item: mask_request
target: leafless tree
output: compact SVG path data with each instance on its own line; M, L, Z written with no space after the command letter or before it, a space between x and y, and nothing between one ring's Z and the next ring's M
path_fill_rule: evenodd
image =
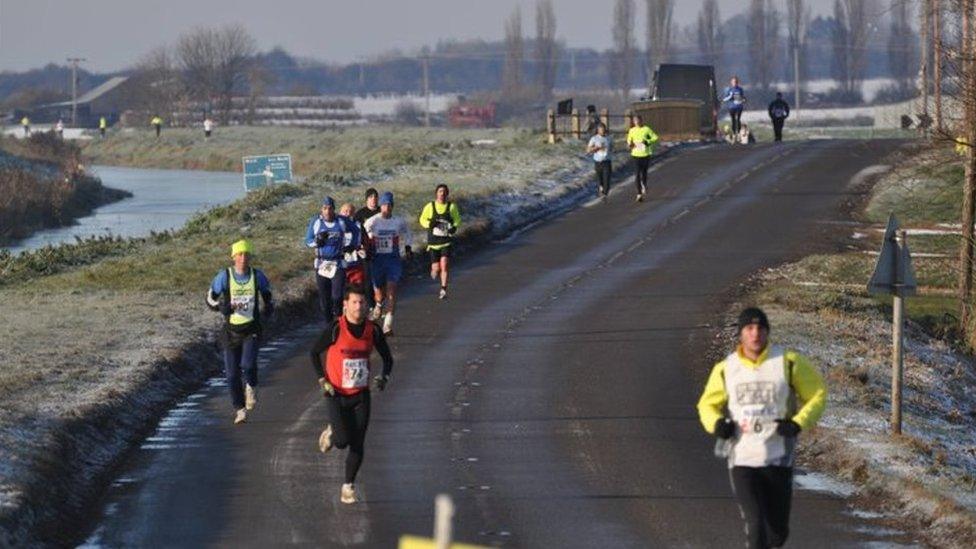
M751 59L750 68L751 79L763 89L769 89L774 76L774 69L777 65L780 50L779 45L779 37L780 15L774 6L772 0L752 0L750 6L750 13L747 32Z
M647 31L648 75L657 69L658 65L667 61L670 57L672 40L674 36L673 14L674 0L647 0L646 4L647 12Z
M248 72L256 50L256 42L242 25L229 25L221 28L199 28L182 35L177 42L176 51L187 85L196 100L215 100L223 118L227 118L232 106L232 98L235 92L240 92L246 85Z
M552 0L537 0L536 7L536 61L538 68L538 82L540 98L547 101L551 96L555 81L558 58L558 46L556 40L556 20Z
M873 33L877 30L877 25L872 21L880 16L875 0L835 0L834 7L835 26L833 31L834 57L832 65L833 76L840 84L841 89L847 94L852 96L860 93L860 89L864 78L867 56L867 43Z
M799 83L800 90L796 90L796 94L802 94L802 88L807 78L807 64L806 57L807 39L806 35L812 9L802 0L787 0L787 25L790 55L796 52L796 60L791 59L788 65L791 67L787 74Z
M522 85L522 73L524 54L524 46L522 28L522 18L520 6L516 6L512 13L505 21L505 61L502 80L504 92L509 95L518 92Z
M616 0L614 11L614 23L612 31L614 43L614 49L611 67L611 76L612 86L620 91L625 102L629 99L631 80L631 68L634 61L635 47L634 27L635 17L635 5L634 0Z
M721 19L717 0L705 0L698 16L696 27L697 42L703 61L715 67L717 74L721 72L718 67L724 45L725 38L721 23Z
M890 75L896 80L899 87L903 89L907 89L913 86L913 80L916 73L916 38L910 22L912 17L908 3L903 0L891 0L890 9L890 28L888 42L888 58Z
M129 86L132 91L130 99L135 110L140 111L144 114L159 114L168 118L174 111L176 106L185 96L185 90L171 50L165 47L158 47L145 55L137 62L132 73Z

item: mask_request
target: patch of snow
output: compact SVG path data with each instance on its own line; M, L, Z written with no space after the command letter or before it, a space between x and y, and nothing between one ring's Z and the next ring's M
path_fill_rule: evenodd
M814 472L805 472L805 474L798 471L794 477L794 483L802 489L812 491L830 494L844 498L850 497L856 492L856 488L850 484L820 473Z

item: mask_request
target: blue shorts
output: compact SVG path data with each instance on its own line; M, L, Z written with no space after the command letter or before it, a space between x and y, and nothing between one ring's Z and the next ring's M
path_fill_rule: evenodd
M402 276L402 261L400 257L396 256L377 255L373 257L371 264L371 270L372 280L374 287L382 289L390 282L394 283L398 283Z

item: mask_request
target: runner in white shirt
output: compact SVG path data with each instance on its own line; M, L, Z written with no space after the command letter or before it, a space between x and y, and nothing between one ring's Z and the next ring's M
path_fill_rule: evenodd
M394 196L392 192L385 192L379 199L380 213L368 219L364 226L373 250L373 259L371 265L371 271L376 304L371 317L376 320L385 315L382 326L384 334L391 335L393 331L393 314L395 309L396 291L397 285L402 276L402 262L404 257L409 261L412 257L412 235L406 221L401 217L393 215ZM404 252L401 256L401 246Z

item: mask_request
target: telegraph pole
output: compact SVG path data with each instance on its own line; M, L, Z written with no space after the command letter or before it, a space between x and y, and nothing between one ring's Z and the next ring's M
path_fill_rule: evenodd
M424 121L426 127L430 127L430 98L429 75L429 55L425 53L422 58L423 83L425 100L425 117Z
M794 81L795 92L794 97L794 109L797 114L797 119L799 116L801 92L800 87L800 75L799 71L800 67L799 58L799 41L798 37L794 37L792 47L793 45L793 59Z
M942 79L942 57L943 53L942 42L942 17L941 0L932 0L933 21L934 63L934 85L935 119L936 129L941 130L943 125L942 122L942 95L941 91Z
M67 62L71 63L72 69L72 79L71 83L72 95L72 126L77 126L77 71L79 63L87 61L86 58L70 57L67 58Z
M921 45L921 66L920 70L921 74L922 110L923 115L928 116L928 91L929 87L928 76L929 38L930 18L929 20L930 12L929 0L922 0L922 22L920 31Z

